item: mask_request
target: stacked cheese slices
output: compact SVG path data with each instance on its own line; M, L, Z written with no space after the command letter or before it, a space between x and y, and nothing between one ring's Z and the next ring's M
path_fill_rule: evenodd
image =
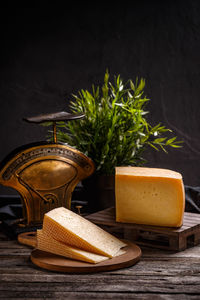
M123 249L126 245L126 244L86 219L63 207L54 209L45 214L42 229L37 231L37 248L41 250L45 251L73 259L93 263L98 263L108 259L126 253Z

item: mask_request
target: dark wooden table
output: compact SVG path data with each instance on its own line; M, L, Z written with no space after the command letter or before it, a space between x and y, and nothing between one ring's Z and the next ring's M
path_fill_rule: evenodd
M39 268L32 264L30 258L31 248L20 244L14 240L7 240L5 236L1 233L0 238L0 299L7 299L98 299L156 299L200 299L200 246L196 246L181 252L173 252L149 248L142 248L142 258L137 264L131 267L115 271L92 274L69 274L47 271Z

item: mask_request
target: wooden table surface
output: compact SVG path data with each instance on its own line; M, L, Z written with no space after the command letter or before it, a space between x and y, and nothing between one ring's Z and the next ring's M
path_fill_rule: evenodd
M30 254L32 250L29 246L22 245L14 240L7 240L5 236L1 233L0 238L0 299L7 299L98 299L159 299L200 299L200 246L196 246L181 252L173 252L149 248L142 248L142 256L140 261L135 265L131 267L119 270L94 274L68 274L48 271L37 267L30 262Z

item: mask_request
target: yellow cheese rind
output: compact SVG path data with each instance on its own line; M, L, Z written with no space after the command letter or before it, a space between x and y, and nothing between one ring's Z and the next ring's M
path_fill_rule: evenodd
M157 168L136 167L131 167L130 166L126 167L116 167L115 170L116 175L123 175L139 177L146 177L165 178L169 178L182 179L182 175L178 172L172 170Z
M59 241L80 249L91 252L109 257L114 257L121 248L126 246L126 244L94 224L82 217L67 209L63 207L58 207L45 214L43 224L43 231L58 241Z
M131 223L150 225L173 227L179 227L182 225L185 206L185 197L183 181L181 174L170 170L149 168L131 167L116 167L115 184L116 210L116 222Z
M50 236L49 236L41 230L37 230L37 248L41 250L72 259L86 262L93 263L95 264L106 260L109 259L108 257L96 254L79 249L73 247L57 241Z

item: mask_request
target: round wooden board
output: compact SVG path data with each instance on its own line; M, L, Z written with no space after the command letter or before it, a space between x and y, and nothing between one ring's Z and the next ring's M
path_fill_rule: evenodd
M37 244L37 233L35 232L25 232L18 235L18 241L19 243L27 245L32 247L35 248Z
M93 273L106 271L110 271L120 269L131 266L138 262L141 256L141 249L135 244L128 241L124 242L128 244L124 249L126 253L108 260L95 264L72 260L67 258L42 251L38 249L34 249L31 254L31 261L36 265L42 268L47 269L52 271L56 271L70 273Z

